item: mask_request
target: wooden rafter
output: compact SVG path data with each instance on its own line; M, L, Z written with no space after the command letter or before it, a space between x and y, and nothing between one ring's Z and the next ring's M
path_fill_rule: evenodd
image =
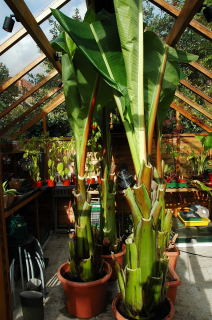
M189 64L194 68L201 72L202 73L209 78L212 79L212 72L204 67L200 65L196 62L190 62Z
M194 16L202 6L204 0L194 0L191 2L190 0L186 0L182 9L173 26L171 31L168 35L166 41L167 44L174 47L179 40L184 31L187 27Z
M28 31L24 28L22 28L2 44L0 46L0 55L7 51L10 48L27 35ZM51 12L50 8L48 8L45 10L40 14L36 17L36 21L38 25L42 23L46 20L51 16ZM56 8L59 9L60 8L69 2L71 0L56 0L58 1L54 1L54 3L50 4L50 7L56 9Z
M15 132L17 133L10 138L15 139L24 132L31 127L37 122L43 119L43 116L49 113L55 109L58 106L65 101L64 94L62 93L60 93L47 104L38 115L37 115L24 124L17 132Z
M38 65L45 60L46 56L43 54L42 54L35 60L23 69L17 74L11 78L9 79L4 83L0 86L0 93L7 89L21 78L27 73L37 66Z
M0 120L3 117L16 107L21 103L24 101L31 95L39 89L45 84L53 78L58 74L57 70L53 70L42 80L38 83L30 90L25 93L22 97L17 100L11 105L3 110L0 114Z
M184 95L178 91L176 91L175 94L175 96L179 98L183 101L189 105L193 108L200 112L204 115L211 120L212 120L212 114L206 110L201 106L188 98Z
M200 90L194 87L189 83L185 80L181 80L180 82L181 84L189 89L201 97L205 100L209 102L210 103L212 103L212 98L206 95Z
M198 119L193 115L187 111L185 110L181 107L175 103L172 103L170 106L181 114L185 117L187 118L202 128L206 131L208 132L212 132L212 128L207 125L202 121Z
M177 17L178 17L181 11L175 7L163 0L150 0L152 3L160 8L164 11L165 11L172 16L176 18ZM200 33L200 34L208 39L211 39L212 37L212 32L201 24L194 20L193 20L187 25L190 27L195 31ZM191 4L195 1L189 1L190 5L193 5Z
M61 73L61 65L60 61L56 61L55 56L56 56L56 52L51 45L49 41L40 27L37 23L34 17L29 9L23 0L15 1L17 0L5 0L5 1L12 11L26 29L33 39L56 69Z
M0 136L1 136L10 129L16 124L22 120L32 112L38 108L39 106L45 102L53 95L61 89L60 87L56 87L49 91L48 94L43 97L34 105L30 108L29 108L22 114L18 117L14 119L6 126L1 130L0 131Z

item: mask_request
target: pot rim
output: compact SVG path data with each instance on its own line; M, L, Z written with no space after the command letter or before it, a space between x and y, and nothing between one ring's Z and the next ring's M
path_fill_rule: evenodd
M126 245L124 244L122 244L122 250L119 252L114 254L115 257L117 258L121 256L126 253ZM100 256L104 259L111 258L111 254L106 254L108 255L102 255Z
M109 263L105 261L103 261L104 267L105 265L104 271L106 268L106 275L105 275L101 278L93 281L83 282L79 282L73 281L66 279L62 276L61 271L69 262L66 262L59 267L57 273L58 279L65 284L69 284L70 286L78 288L81 287L91 287L96 286L100 284L106 283L111 277L112 273L112 269Z
M118 302L122 299L121 294L122 293L118 293L114 298L112 302L112 308L115 319L124 320L129 320L129 318L124 318L126 317L122 315L119 311L117 307L116 307ZM174 305L171 300L167 297L166 298L168 301L170 305L170 309L169 314L166 315L164 319L164 320L169 319L169 318L166 318L170 316L170 320L171 319L173 319L175 312ZM116 316L117 314L119 317L118 319Z

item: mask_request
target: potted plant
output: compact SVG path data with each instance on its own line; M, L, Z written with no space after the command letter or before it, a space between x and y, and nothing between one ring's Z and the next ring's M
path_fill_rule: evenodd
M134 226L132 235L126 241L126 252L127 266L123 272L117 263L118 278L122 297L117 298L113 304L115 308L116 302L121 301L125 316L121 319L138 319L149 318L153 319L158 311L162 311L165 303L167 312L162 316L166 317L172 308L165 300L165 283L168 261L164 253L167 234L166 227L169 231L170 215L165 214L165 203L164 199L165 187L163 183L158 184L153 193L152 186L153 168L149 161L152 155L153 133L156 132L157 142L157 156L156 163L158 176L163 182L163 166L160 155L160 125L173 98L175 90L179 80L179 73L178 60L185 62L190 60L189 56L166 45L153 33L148 31L143 34L142 7L142 1L130 1L114 0L115 16L105 13L97 17L89 16L89 22L80 22L72 20L57 10L53 10L53 14L76 43L79 49L89 60L113 90L114 97L122 121L124 126L130 149L135 170L136 184L132 187L126 188L125 195L132 212ZM120 314L120 310L114 309L114 315Z
M196 136L197 139L201 142L201 146L202 148L201 152L197 154L197 153L192 150L192 152L188 155L187 159L192 171L193 175L193 179L202 180L204 179L203 174L207 171L209 160L209 150L211 149L212 141L212 135L210 134L207 136Z
M27 168L35 186L40 187L42 186L41 175L40 170L41 158L42 150L44 146L44 138L42 137L34 137L29 140L27 140L21 141L21 147L24 152L23 154L23 158L27 160L26 164L26 168Z
M101 261L99 249L95 242L93 231L91 224L91 202L90 195L87 193L85 179L85 169L89 131L91 125L94 108L103 104L107 104L111 97L110 91L84 56L80 52L76 47L67 34L62 33L59 39L54 42L54 47L63 53L62 60L62 76L68 116L75 140L75 147L76 153L75 158L76 186L73 192L75 202L73 207L74 209L74 214L70 222L73 230L70 235L69 251L70 253L70 261L61 266L58 271L58 277L62 284L66 294L66 304L69 313L80 318L88 318L94 316L99 313L104 309L106 302L106 287L112 271L109 264Z
M5 180L2 184L3 193L4 209L6 209L10 207L14 201L17 193L17 190L15 189L8 189L8 182L6 181Z

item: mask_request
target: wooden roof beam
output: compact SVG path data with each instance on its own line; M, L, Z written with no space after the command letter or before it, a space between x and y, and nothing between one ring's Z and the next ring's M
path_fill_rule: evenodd
M59 94L48 103L42 110L42 111L27 122L13 135L10 137L13 139L15 139L24 132L31 127L37 122L43 119L43 116L49 113L55 109L58 106L65 101L65 98L63 92Z
M58 71L56 70L52 70L47 76L34 86L31 90L27 91L24 95L17 100L11 105L3 110L0 114L0 120L3 117L16 107L21 103L24 101L31 95L39 89L45 84L53 78L58 74Z
M0 86L0 93L7 89L21 78L30 71L38 65L45 60L46 56L43 54L42 54L35 60L23 69L17 74L11 78L9 79L4 83Z
M190 106L198 111L204 115L211 120L212 120L212 114L206 110L201 106L188 98L180 92L176 90L175 95L177 97L186 103Z
M194 87L189 83L185 80L180 80L180 84L181 84L189 89L193 92L200 96L201 97L205 100L209 102L210 103L212 103L212 98L207 95L206 95L200 90Z
M37 44L49 60L58 71L60 74L61 72L61 64L60 62L55 60L56 51L54 50L49 41L42 30L37 23L34 17L29 9L23 0L15 1L17 0L5 0L5 1L15 15L26 29L33 39Z
M53 95L62 88L58 87L55 87L57 88L53 88L50 92L49 90L48 94L43 97L34 105L30 108L29 108L18 117L14 119L6 126L1 130L0 131L0 136L1 136L15 125L22 120L32 112L38 108L39 106L45 102Z
M165 1L163 0L151 0L149 1L160 8L164 11L165 11L172 16L176 18L179 16L182 11L171 5ZM187 26L192 28L195 31L199 33L206 38L210 40L212 37L212 32L201 24L194 20L193 20L189 22ZM193 7L193 6L196 1L187 1L189 2L189 6ZM201 0L200 0L201 2L203 1Z
M212 72L209 72L211 71L207 69L196 62L190 62L189 65L190 65L194 68L199 71L206 76L211 79L212 79Z
M10 38L0 45L0 55L4 53L5 52L19 41L24 37L26 36L28 32L27 31L25 28L22 28L13 35ZM36 17L36 21L38 25L39 25L49 18L51 16L51 12L50 8L48 8L45 10ZM55 9L59 9L69 2L71 0L57 0L48 6Z
M188 26L190 22L193 18L195 14L199 11L202 6L204 0L194 0L191 2L190 0L186 0L183 7L172 28L172 29L168 35L166 41L167 44L171 46L175 46L179 40L182 35L184 31Z
M202 121L198 119L193 115L175 103L173 103L169 106L174 109L184 116L185 117L193 122L202 128L206 131L208 132L212 132L212 128L207 125Z

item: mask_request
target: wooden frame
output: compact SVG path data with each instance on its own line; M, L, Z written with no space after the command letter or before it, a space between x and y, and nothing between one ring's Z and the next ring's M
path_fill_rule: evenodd
M33 87L32 89L28 91L21 97L8 107L3 110L0 114L0 119L6 115L12 110L34 93L39 89L45 84L52 79L58 74L57 70L52 70L46 77L34 86Z
M42 30L37 23L34 17L29 9L23 0L15 1L17 0L5 0L5 1L10 8L18 19L21 22L33 39L36 42L43 52L59 73L61 73L61 62L56 60L56 52L53 48L45 35Z
M10 48L18 42L24 37L28 34L28 33L27 29L23 28L18 31L2 44L0 46L0 55L4 53ZM51 16L51 12L50 8L47 8L47 9L37 16L36 21L38 25L39 25L49 18ZM51 4L51 8L58 9L59 9L69 2L71 0L56 0L55 2Z

